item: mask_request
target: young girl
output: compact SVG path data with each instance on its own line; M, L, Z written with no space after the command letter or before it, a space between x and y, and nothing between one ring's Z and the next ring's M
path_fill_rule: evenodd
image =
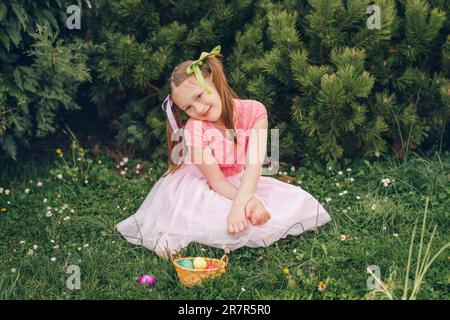
M288 235L296 235L330 222L330 216L316 199L298 186L294 186L271 177L261 176L262 164L266 153L268 118L265 106L256 100L239 99L235 92L228 85L221 61L216 56L222 57L219 45L209 53L203 52L197 61L188 60L175 67L169 80L169 94L163 104L168 117L167 128L169 163L169 170L157 181L136 213L118 224L116 228L129 242L149 248L162 257L170 257L190 243L195 242L227 250L234 250L244 246L253 247L267 246ZM183 127L181 118L183 112L190 118Z

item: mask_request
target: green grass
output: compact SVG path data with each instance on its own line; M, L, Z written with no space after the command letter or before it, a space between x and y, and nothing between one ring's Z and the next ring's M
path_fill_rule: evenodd
M0 187L11 190L9 194L0 193L0 208L6 208L6 212L0 212L0 299L389 299L401 299L404 294L407 268L409 272L406 298L429 299L449 299L449 256L448 247L435 259L423 277L415 295L411 296L414 281L420 279L416 270L426 258L430 259L440 249L449 244L449 166L450 154L435 155L425 158L410 153L406 162L384 157L357 162L345 161L328 166L307 162L292 172L289 165L280 169L295 178L294 182L319 199L331 215L333 221L313 232L308 232L297 237L289 236L266 248L243 248L229 253L230 262L226 273L218 279L206 282L201 286L189 289L182 286L171 263L160 259L150 250L130 244L114 231L114 225L136 211L154 183L166 169L164 162L153 164L133 158L119 169L111 159L92 158L88 151L78 162L79 150L77 146L71 150L64 150L64 156L48 162L30 161L2 168ZM182 253L186 256L206 256L220 258L224 251L198 244L192 244ZM78 265L81 270L81 289L69 290L66 286L68 265ZM373 265L378 266L381 274L381 288L374 290L368 289L367 283L371 276L366 269ZM142 274L154 274L159 281L154 289L136 285L136 277ZM59 209L50 217L46 216L47 206ZM427 254L425 252L435 224L437 227ZM429 200L427 210L426 225L422 226L427 196ZM384 187L381 178L388 178L393 182ZM138 162L143 168L138 175L134 172ZM126 166L128 170L124 177L119 173ZM410 247L413 230L416 241ZM36 187L39 180L43 183L43 187ZM320 282L326 286L319 291ZM350 236L341 241L341 235ZM60 212L65 203L69 206ZM63 173L63 180L56 176ZM282 272L287 267L289 274ZM424 238L420 244L420 233ZM73 172L75 180L69 177Z

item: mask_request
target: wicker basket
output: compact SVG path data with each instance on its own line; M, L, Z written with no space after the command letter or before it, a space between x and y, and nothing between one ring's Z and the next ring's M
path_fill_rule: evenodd
M213 264L217 265L217 268L211 269L192 269L183 267L177 263L182 260L189 260L193 261L196 257L175 258L173 261L176 271L181 283L187 287L191 287L200 284L204 279L208 279L215 278L219 276L225 272L228 264L228 256L224 254L219 261L219 259L210 258L202 257L208 264Z

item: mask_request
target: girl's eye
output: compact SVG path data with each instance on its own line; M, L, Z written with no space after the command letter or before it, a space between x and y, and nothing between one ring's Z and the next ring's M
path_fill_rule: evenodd
M199 98L204 94L202 93L198 95L197 98ZM186 111L192 107L190 106L189 106L184 110Z

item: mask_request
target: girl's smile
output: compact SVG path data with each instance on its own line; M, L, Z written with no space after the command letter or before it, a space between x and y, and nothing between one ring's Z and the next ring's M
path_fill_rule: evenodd
M209 113L210 115L210 110L212 109L212 105L210 105L206 113L203 114L203 117L208 117Z

